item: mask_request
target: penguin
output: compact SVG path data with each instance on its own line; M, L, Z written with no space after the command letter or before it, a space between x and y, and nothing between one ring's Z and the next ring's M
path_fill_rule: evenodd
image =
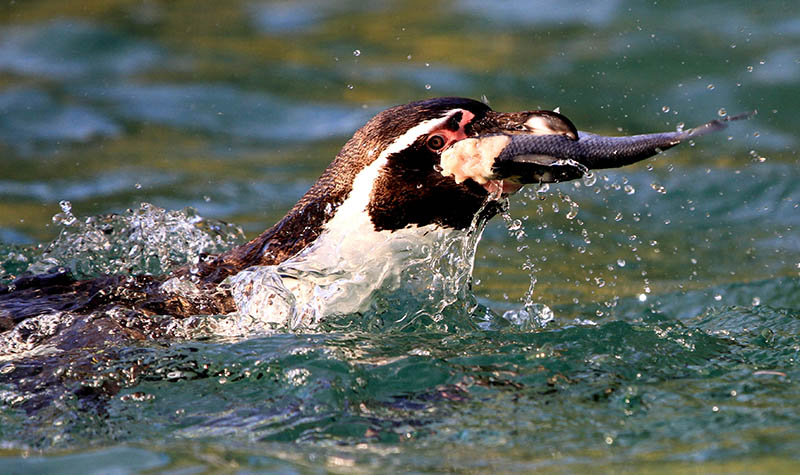
M561 182L580 178L593 170L631 165L685 141L722 128L745 115L715 120L694 129L612 138L578 131L570 120L557 111L537 110L507 113L495 111L482 102L464 98L446 97L423 100L390 108L374 116L348 140L321 176L280 221L249 242L216 256L202 256L199 263L179 268L165 276L115 275L77 282L64 268L40 275L24 275L0 287L0 338L37 328L36 319L47 319L52 330L19 355L34 354L76 354L88 348L110 348L134 340L169 338L174 321L197 315L231 314L251 305L237 288L252 287L254 269L270 269L276 295L294 307L287 312L271 312L268 299L259 299L256 315L278 325L300 321L308 329L328 315L359 312L367 308L377 289L400 285L404 269L440 241L480 235L482 225L506 207L506 198L528 184ZM177 290L181 281L192 282L192 292Z

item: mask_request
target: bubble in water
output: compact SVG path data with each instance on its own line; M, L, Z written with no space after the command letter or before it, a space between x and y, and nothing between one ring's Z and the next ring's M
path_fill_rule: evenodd
M583 176L583 182L585 186L589 187L593 186L596 182L597 178L596 174L589 172Z
M757 297L753 297L752 302L752 306L758 306L762 303L761 302L760 298L756 296Z
M748 65L750 66L747 66L746 70L748 71L746 72L753 72L754 68L752 65Z
M623 259L621 258L616 260L617 264L620 267L625 267L626 263L627 262Z
M361 55L361 51L358 49L357 49L353 51L353 55L356 57L360 56Z
M140 183L135 183L134 187L138 190L142 189L142 184Z
M679 132L683 132L685 127L685 123L683 122L679 122L676 126L676 131Z
M715 85L712 83L710 84L708 84L707 87L708 90L713 90L715 89Z
M623 217L622 213L617 213L615 217L614 216L614 220L618 222L622 220L623 218Z
M425 84L425 86L424 86L426 90L430 90L432 86L430 85L432 84Z
M626 194L631 195L635 193L635 189L632 185L628 184L624 186L624 190Z
M725 108L720 108L718 111L718 116L723 117L725 117L727 114L727 112Z
M713 297L715 301L721 301L722 299L722 295L718 294Z
M661 108L662 112L667 113L670 111L670 107L666 105Z
M352 84L347 84L347 89L352 90L354 89L354 85Z

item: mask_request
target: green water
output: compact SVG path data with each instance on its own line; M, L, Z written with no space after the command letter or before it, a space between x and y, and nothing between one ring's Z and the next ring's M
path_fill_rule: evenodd
M65 398L30 416L21 409L12 388L0 387L0 472L175 471L607 471L794 472L800 451L800 260L797 131L800 127L800 7L789 1L635 2L411 1L347 2L168 2L110 1L5 3L0 8L0 255L4 279L24 266L18 255L33 259L61 228L50 220L68 199L78 217L120 212L146 202L171 210L195 207L201 215L239 224L251 237L278 220L315 179L353 131L380 108L426 97L456 95L486 99L498 111L558 107L583 131L633 134L696 125L723 114L758 109L756 118L629 168L601 173L594 185L553 185L541 200L532 189L511 199L511 214L525 232L518 237L499 217L486 229L475 266L475 296L495 313L518 309L534 278L533 301L552 307L556 318L546 326L509 327L494 332L458 332L281 334L242 340L210 339L124 347L119 360L96 369L94 381L126 381L125 388L100 409L86 410L77 399ZM130 379L125 372L134 362L146 369ZM577 216L569 220L570 201L578 204Z

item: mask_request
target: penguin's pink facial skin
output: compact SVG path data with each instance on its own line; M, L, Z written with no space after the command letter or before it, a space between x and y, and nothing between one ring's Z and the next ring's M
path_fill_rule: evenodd
M460 115L460 119L457 123L454 121L448 121L439 127L431 131L426 142L431 149L435 151L441 151L445 150L456 142L468 137L466 130L467 125L471 123L476 116L471 112L463 109L458 111L457 115ZM432 144L431 142L436 140L436 136L441 137L442 141ZM440 142L442 145L438 146Z
M457 110L454 116L461 119L456 122L451 120L430 132L427 137L426 144L431 150L440 154L442 158L440 164L443 176L453 176L457 184L470 179L483 186L490 195L501 194L505 195L512 194L520 189L522 185L506 181L483 178L491 174L491 167L495 159L508 143L508 138L500 135L481 140L469 138L467 127L475 118L475 114L467 110ZM450 150L452 146L458 151Z

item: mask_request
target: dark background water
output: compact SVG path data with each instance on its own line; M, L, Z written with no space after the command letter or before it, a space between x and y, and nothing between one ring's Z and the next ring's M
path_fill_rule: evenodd
M472 335L289 335L231 343L189 343L165 350L141 349L164 368L114 401L108 415L89 415L60 410L32 421L8 408L2 415L2 464L19 469L58 469L73 461L131 469L195 467L277 469L298 468L521 469L557 467L614 469L657 461L676 468L702 461L706 471L793 466L800 443L797 373L800 252L797 135L800 105L800 8L795 1L628 2L418 1L172 2L167 1L8 2L0 6L0 253L49 241L60 231L50 219L67 199L78 216L120 211L148 202L167 209L194 207L203 215L240 224L251 237L276 221L311 184L353 131L379 109L426 97L451 95L484 98L498 111L558 107L583 131L632 134L700 124L721 114L758 110L756 118L632 168L601 174L594 186L566 184L551 188L542 201L530 191L512 199L512 216L521 220L526 234L519 242L499 220L487 230L476 261L476 295L497 312L518 307L534 276L534 299L555 308L556 322L545 330ZM29 449L43 448L46 458L21 459ZM577 217L568 219L569 200L579 204Z

